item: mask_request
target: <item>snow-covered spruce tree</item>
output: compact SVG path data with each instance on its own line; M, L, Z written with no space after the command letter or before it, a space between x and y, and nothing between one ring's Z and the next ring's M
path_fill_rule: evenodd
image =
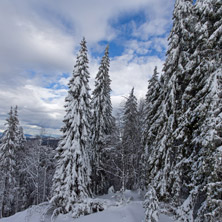
M210 110L208 120L209 128L207 137L204 137L206 142L202 144L206 147L204 150L204 155L201 161L202 166L199 172L204 176L208 175L208 179L205 181L203 190L206 191L205 200L198 212L197 221L220 221L222 217L222 180L221 182L222 174L222 64L222 54L221 50L222 46L222 2L217 0L210 2L213 10L213 13L209 16L211 25L213 27L213 31L209 34L208 48L211 52L211 61L208 62L213 64L213 68L214 72L211 74L213 80L211 86L211 92L208 98L211 102Z
M187 156L183 156L187 148L184 143L184 137L187 137L181 131L181 127L183 124L183 118L184 112L182 100L185 91L190 80L192 73L187 67L190 61L190 56L192 53L192 45L194 40L193 27L193 0L177 0L175 3L175 7L173 17L174 22L169 39L169 48L167 52L167 58L164 67L164 78L165 98L164 113L166 121L164 127L167 133L166 132L161 142L161 146L164 146L163 156L165 161L163 173L164 175L162 184L164 185L163 190L166 189L166 193L170 196L165 199L171 199L171 200L175 206L180 202L180 198L188 195L189 189L185 187L184 176L182 172L186 170L187 168L186 164Z
M202 1L200 0L196 2L195 9L197 19L197 23L195 28L196 38L196 47L192 58L195 62L195 68L189 86L189 109L186 114L189 118L192 126L192 143L190 144L193 148L191 155L192 160L194 160L191 166L192 172L190 173L191 181L189 187L196 191L196 200L193 206L194 211L193 214L194 221L218 221L221 216L221 191L222 187L220 181L221 175L218 162L220 152L218 150L222 143L220 132L220 124L222 112L221 107L221 75L222 71L221 66L221 35L217 35L221 30L222 3L219 1Z
M163 133L163 126L166 120L163 114L164 102L164 92L163 88L164 84L163 75L162 77L161 75L160 80L158 84L160 86L156 88L157 92L155 92L154 90L156 97L157 95L156 100L148 99L148 97L151 97L149 91L152 92L149 89L146 96L146 101L151 101L153 102L149 105L147 102L146 107L147 113L146 113L149 117L150 119L147 118L145 124L145 133L143 135L144 162L145 172L145 178L146 182L144 188L147 189L147 185L151 184L154 178L155 181L156 179L155 185L159 184L159 188L161 183L157 182L159 178L158 172L162 174L161 168L163 165L163 163L159 161L161 161L162 149L158 150L158 143L164 134ZM153 112L152 112L152 109L157 109L155 110L157 111ZM159 193L162 190L158 190ZM151 79L152 83L155 78L154 78L152 81ZM148 108L152 108L151 110ZM147 124L149 123L150 125Z
M182 114L182 108L181 100L184 91L189 82L190 73L186 73L186 66L189 62L190 46L193 37L191 24L193 1L191 0L176 0L173 15L173 26L169 38L169 48L168 48L166 61L164 65L163 85L159 97L161 104L157 111L161 110L160 114L157 119L157 114L154 115L155 120L150 127L156 131L151 140L149 139L152 144L154 152L148 161L149 168L148 171L149 176L148 179L148 183L153 180L155 180L154 186L159 196L160 200L171 201L171 192L177 197L180 197L181 187L181 179L179 175L180 170L175 167L181 159L181 150L182 140L178 137L179 133L177 130L180 123L180 117ZM179 178L178 186L174 187L174 182Z
M198 122L195 123L195 127L193 131L193 137L191 145L194 147L190 158L192 162L189 159L188 163L191 163L189 176L191 181L188 187L192 188L189 195L180 208L179 215L180 215L179 219L188 218L198 222L216 221L220 221L222 214L221 215L222 210L221 206L222 202L221 195L222 195L221 170L221 155L222 135L221 133L222 127L221 123L222 119L222 107L221 103L222 81L222 69L220 68L209 74L209 78L206 82L202 92L198 92L203 94L203 101L199 101L199 103L195 110L191 112L191 116L198 115ZM216 66L215 62L213 66Z
M18 116L18 106L14 106L16 107L13 110L13 117L15 126L16 144L15 156L16 166L16 178L15 196L14 211L15 213L22 210L26 209L27 203L26 189L25 184L28 181L25 181L25 176L27 172L25 172L25 164L26 153L27 155L25 148L26 139L23 132L23 128L20 125L19 119Z
M95 82L95 88L93 92L92 105L92 109L93 109L91 129L92 134L91 138L92 142L92 154L93 152L92 161L92 189L94 194L104 194L108 189L109 184L108 183L107 176L105 170L105 164L107 160L107 154L105 149L109 142L112 131L113 125L114 120L112 116L112 106L110 96L111 89L110 86L111 81L109 75L109 66L110 62L109 57L109 47L107 46L98 71Z
M29 202L27 194L28 192L27 188L28 184L27 175L26 166L25 162L27 154L27 149L26 143L27 143L26 139L24 135L23 128L20 126L19 125L18 132L18 140L19 148L16 156L16 163L18 171L17 176L18 186L17 205L17 211L21 211L26 209L29 206L28 203Z
M121 190L125 175L122 169L122 164L123 156L121 139L122 137L122 117L123 107L119 108L116 114L115 115L113 128L111 136L110 141L106 150L107 158L104 167L105 165L105 172L107 173L107 177L109 182L109 187L113 186L114 190Z
M148 176L148 169L151 169L153 164L153 158L152 158L155 153L154 142L159 130L160 126L159 121L158 123L156 122L160 120L161 111L160 113L161 103L162 101L160 96L161 90L161 85L158 79L158 76L157 67L155 67L153 75L149 81L147 95L146 93L145 106L145 118L144 127L143 138L142 138L144 150L143 155L144 174L143 176L145 180L144 181L144 189L146 189L147 182Z
M27 154L25 148L26 139L23 132L23 128L20 125L18 117L18 109L17 105L14 109L14 119L16 127L15 134L16 132L17 144L17 148L15 153L16 159L16 179L17 183L15 198L15 212L17 212L25 209L27 205L26 187L25 185L27 182L25 178L26 178L25 163L25 159Z
M189 81L182 96L181 106L183 112L180 116L177 127L173 136L176 135L179 140L179 154L172 171L171 175L178 175L175 180L172 186L172 194L175 193L174 204L176 207L180 203L182 204L177 212L179 216L178 220L199 221L216 221L221 216L214 212L220 212L220 186L215 182L217 177L211 175L218 175L218 171L214 172L212 168L217 162L218 153L217 148L220 143L213 132L219 127L215 122L215 118L220 118L221 112L219 103L220 99L220 85L221 61L220 38L217 34L219 26L222 16L218 16L222 11L218 9L222 6L216 1L204 1L200 0L195 3L193 14L194 21L193 32L194 40L192 40L193 44L190 46L192 53L186 66L186 70L189 74ZM217 185L212 188L212 184ZM209 192L209 187L213 192ZM213 41L214 37L217 41ZM216 193L215 197L212 193ZM214 140L218 141L215 144ZM168 180L169 183L173 180Z
M192 28L192 22L193 18L192 14L193 2L192 0L176 0L173 15L173 26L169 38L169 48L167 52L167 56L163 71L164 71L163 102L162 106L163 108L163 123L162 128L158 136L159 141L157 145L159 152L160 159L156 163L160 166L161 170L156 167L156 179L158 182L161 195L163 195L164 199L168 201L172 200L171 195L173 193L175 205L180 201L182 180L183 180L181 173L180 175L182 165L178 165L179 162L183 161L183 140L180 133L179 128L183 121L180 117L183 115L183 112L181 99L188 84L191 73L187 71L187 65L189 62L189 58L191 53L193 37ZM183 192L187 192L186 187Z
M8 216L14 213L15 213L16 198L15 198L17 191L17 186L16 175L17 171L16 164L16 151L18 147L17 128L17 122L14 115L13 109L11 106L11 109L9 113L9 117L6 119L7 123L6 122L7 129L4 131L3 136L1 139L0 150L0 171L1 175L0 182L0 217L3 217Z
M139 171L138 173L141 154L141 148L142 150L141 141L141 137L138 119L137 103L137 99L134 94L134 88L133 88L125 104L123 118L123 125L122 146L123 152L122 169L125 175L126 181L124 181L125 185L125 188L129 189L133 189L138 188L139 180L138 182L139 176L138 178Z
M147 139L148 135L150 132L150 127L152 126L152 122L156 119L153 119L160 105L158 100L160 93L160 87L161 89L160 83L158 79L158 76L157 67L155 67L154 72L150 80L149 79L148 90L146 95L145 104L145 116L144 131L143 136L144 144L148 143L146 142L151 142L150 139L151 138Z
M145 196L145 200L143 204L143 206L145 209L145 222L158 222L159 220L159 204L155 189L154 190L153 186L149 185L148 191L147 192Z
M57 209L54 214L63 213L63 214L71 212L74 218L80 215L91 213L92 209L86 204L84 204L85 200L91 196L90 181L91 168L89 158L89 145L90 115L90 99L88 82L89 77L88 66L87 50L85 38L80 42L81 47L77 59L76 64L74 67L73 75L68 85L69 87L68 95L66 98L66 114L64 118L63 137L58 146L56 160L57 158L57 164L53 182L53 196L51 200L52 203Z

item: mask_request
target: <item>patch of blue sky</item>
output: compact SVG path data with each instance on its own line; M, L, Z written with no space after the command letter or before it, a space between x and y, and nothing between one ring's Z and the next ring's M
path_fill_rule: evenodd
M164 60L166 55L166 51L163 49L162 51L158 51L154 49L151 49L149 53L151 56L155 56L161 59L162 60Z
M110 21L111 26L115 28L121 36L122 36L123 40L128 40L132 38L133 38L132 34L134 26L139 26L145 23L146 22L146 18L145 11L143 10L139 10L135 12L122 13L124 14L120 15L117 19L113 20Z
M53 80L54 81L48 83L45 87L45 88L57 90L62 89L68 89L68 88L67 84L64 84L64 81L59 81L62 80L67 79L71 76L70 75L69 73L62 73L61 75L57 76L57 78Z
M69 78L70 77L70 73L62 73L60 76L60 78Z
M163 60L165 59L165 57L168 45L167 41L169 33L165 33L165 34L153 37L151 37L148 39L148 43L150 41L151 43L149 47L147 48L147 52L143 53L136 53L138 57L145 56L155 56ZM142 41L141 42L142 44Z
M124 44L122 44L117 40L119 39L116 39L109 42L107 41L102 41L98 42L99 48L98 46L99 50L97 48L93 48L95 47L90 48L91 53L93 57L98 58L98 57L101 58L104 54L105 49L108 44L109 46L109 54L110 58L116 57L117 56L121 56L123 53L125 49Z
M64 89L68 89L67 83L69 78L71 74L69 73L63 73L57 76L56 73L52 79L53 73L47 74L45 74L39 73L34 70L26 70L26 72L30 79L40 79L42 80L42 84L44 87L44 88L57 90Z
M132 35L134 26L136 24L137 26L143 24L145 21L145 13L141 10L136 12L124 13L117 18L114 19L109 21L110 25L114 29L116 33L116 37L109 42L107 41L101 41L97 44L100 46L99 48L103 47L105 49L106 45L109 44L109 52L110 58L117 57L115 56L120 56L124 53L125 49L125 42L132 39L137 39ZM104 51L91 48L92 56L95 57L100 57L103 55Z
M60 89L64 87L62 86L57 82L52 82L48 84L45 88L52 89Z
M45 97L41 97L41 100L47 103L51 103L62 97L67 96L67 90L61 91L60 88L56 89L55 90L54 86L51 88L47 88L49 89L49 93L51 93L51 96L46 98Z
M116 34L115 38L109 42L105 41L101 41L98 43L100 47L97 48L101 49L102 48L103 50L90 49L93 57L103 57L104 50L107 44L110 46L109 50L110 54L110 58L123 55L126 51L127 47L130 47L126 44L131 41L135 41L139 44L146 43L140 36L135 36L134 31L142 25L146 23L148 18L143 10L140 10L136 12L125 13L115 19L110 21L111 27L115 30ZM134 55L139 57L146 56L156 56L161 59L165 59L167 45L162 42L167 39L171 29L172 25L170 22L166 28L165 33L156 35L155 34L147 37L146 42L150 42L152 43L146 48L143 47L143 50L138 50L134 47Z
M156 36L152 36L148 38L149 39L145 41L141 40L137 40L138 44L143 46L138 47L140 48L134 50L134 54L136 57L140 57L155 56L163 60L165 59L166 52L168 47L168 43L167 39L168 39L169 32L164 33L166 34ZM146 43L148 43L148 46L146 46Z

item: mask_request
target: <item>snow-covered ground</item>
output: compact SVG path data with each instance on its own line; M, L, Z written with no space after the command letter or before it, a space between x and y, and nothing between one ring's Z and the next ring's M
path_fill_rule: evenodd
M74 219L69 215L60 215L56 218L55 222L142 222L144 218L144 210L142 206L142 201L137 193L130 191L125 191L126 203L120 204L118 195L110 194L99 197L98 200L104 203L107 207L104 211L86 216L82 216L78 219ZM45 213L49 205L48 203L44 203L37 206L34 206L22 212L16 214L10 217L1 219L0 222L50 222L50 215ZM172 219L165 215L161 214L159 222L173 222Z

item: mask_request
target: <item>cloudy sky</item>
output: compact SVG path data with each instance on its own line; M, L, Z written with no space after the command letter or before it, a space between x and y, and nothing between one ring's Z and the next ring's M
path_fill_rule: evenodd
M64 114L64 99L67 93L67 83L72 73L80 42L83 36L86 37L89 53L91 81L90 86L92 90L99 63L107 44L110 44L110 71L113 107L117 106L123 100L123 96L127 96L132 87L135 87L135 93L138 98L144 97L147 89L147 82L153 72L154 67L158 66L158 71L161 72L167 46L167 40L172 24L172 14L174 1L168 0L61 0L0 0L0 7L0 133L4 128L4 123L11 106L18 105L20 123L28 134L38 134L43 126L48 134L59 134Z

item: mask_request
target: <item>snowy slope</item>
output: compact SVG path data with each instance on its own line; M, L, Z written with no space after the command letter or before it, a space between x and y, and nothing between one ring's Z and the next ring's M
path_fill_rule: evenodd
M112 196L114 195L106 195L100 198L98 198L107 205L107 209L102 212L92 214L87 216L83 216L77 219L73 219L70 215L60 215L56 218L55 222L109 222L142 222L144 215L144 210L142 207L142 202L139 197L135 192L127 191L126 194L126 199L133 199L128 203L123 204L119 206L117 201L118 197L114 198ZM33 206L33 207L26 210L10 217L1 219L0 222L50 222L50 216L48 215L43 216L46 210L49 205L48 203L44 203L37 206ZM172 222L174 221L165 215L160 215L160 222Z

